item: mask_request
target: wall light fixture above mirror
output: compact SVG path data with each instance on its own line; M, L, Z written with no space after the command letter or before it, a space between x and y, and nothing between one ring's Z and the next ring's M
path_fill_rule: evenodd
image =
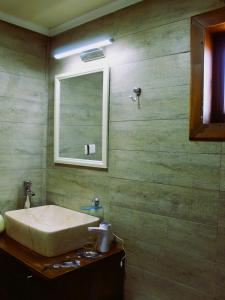
M108 136L108 118L109 84L109 67L100 63L93 62L78 71L62 74L55 75L55 99L54 122L54 162L56 163L101 168L107 168Z
M102 48L112 44L113 40L112 38L106 38L108 39L104 39L96 41L92 43L85 44L78 47L74 47L71 49L65 50L54 54L54 58L56 59L60 59L73 55L78 54L91 50L102 49Z

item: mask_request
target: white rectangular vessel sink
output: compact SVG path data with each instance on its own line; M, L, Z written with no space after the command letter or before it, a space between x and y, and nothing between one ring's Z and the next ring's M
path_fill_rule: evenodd
M97 226L100 220L96 217L54 205L44 205L46 206L35 207L33 208L10 211L5 213L6 229L6 233L13 239L34 251L44 256L51 257L59 255L81 247L88 242L88 238L89 234L87 228L89 226Z

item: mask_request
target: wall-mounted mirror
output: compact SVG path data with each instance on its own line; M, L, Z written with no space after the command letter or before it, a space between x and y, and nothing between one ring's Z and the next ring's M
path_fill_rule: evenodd
M54 123L54 162L56 163L76 165L101 168L107 168L108 124L108 108L109 86L109 67L105 66L96 67L96 66L90 66L77 72L55 75L55 100Z

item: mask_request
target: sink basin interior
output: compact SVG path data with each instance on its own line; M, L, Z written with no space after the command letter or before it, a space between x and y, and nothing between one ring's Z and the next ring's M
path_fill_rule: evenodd
M99 219L95 217L82 213L61 207L54 205L44 205L46 206L35 207L33 208L10 211L5 213L6 227L6 231L9 236L25 246L44 256L54 256L71 251L82 246L86 241L87 243L89 234L87 228L89 226L95 226L99 223Z

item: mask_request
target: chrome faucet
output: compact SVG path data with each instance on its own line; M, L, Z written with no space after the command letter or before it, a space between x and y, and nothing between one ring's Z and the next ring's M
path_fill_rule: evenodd
M31 197L35 196L35 194L31 189L32 182L30 180L28 181L24 181L24 195L25 201L24 208L28 208L30 207Z

